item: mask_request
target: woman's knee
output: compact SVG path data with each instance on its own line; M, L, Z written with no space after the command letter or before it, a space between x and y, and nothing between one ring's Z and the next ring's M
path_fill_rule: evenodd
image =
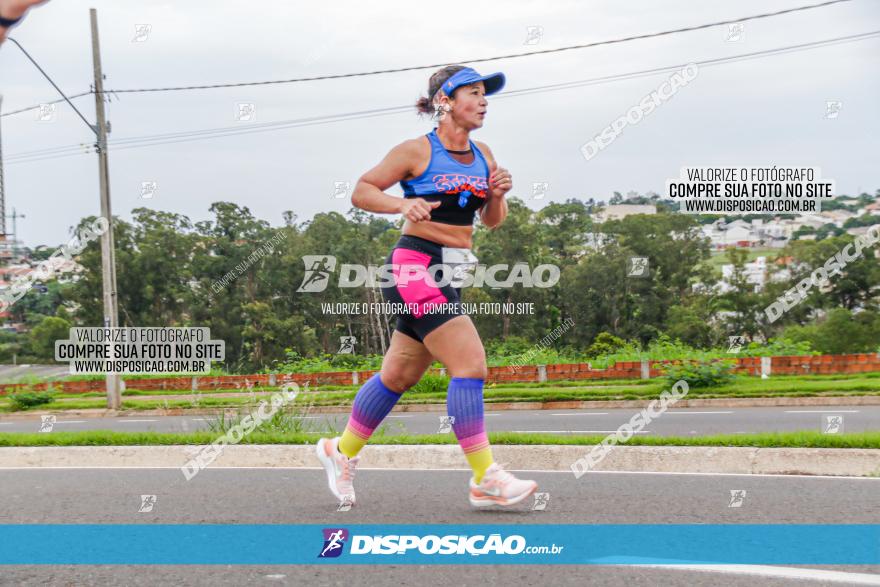
M488 373L486 354L481 342L478 338L470 345L462 345L464 352L454 354L454 359L449 361L447 367L451 377L461 377L487 379Z
M449 368L449 373L451 377L458 377L486 379L488 375L488 370L484 356L482 360L478 357L471 361L466 361L461 364Z
M386 370L384 367L381 373L381 379L385 387L396 393L401 394L408 390L418 382L421 377L416 377L409 373L403 371L392 369Z

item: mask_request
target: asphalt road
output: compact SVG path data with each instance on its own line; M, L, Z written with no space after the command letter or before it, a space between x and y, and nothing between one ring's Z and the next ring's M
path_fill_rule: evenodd
M474 510L466 500L468 471L400 471L360 469L357 479L358 505L348 512L336 512L336 502L327 489L320 469L225 469L209 467L188 483L178 469L0 469L0 521L13 524L57 523L326 524L404 523L409 524L662 523L781 523L880 523L880 479L763 476L590 473L575 481L569 473L519 472L519 476L538 480L540 491L549 493L549 503L545 511L532 511L528 501L511 510ZM599 585L847 585L858 579L880 581L880 568L867 566L825 567L742 567L737 570L709 567L700 569L573 565L559 566L349 566L339 567L278 565L220 566L7 566L0 571L1 585L395 585ZM138 512L143 494L157 496L153 512ZM729 508L731 490L746 490L741 507Z
M18 364L19 365L0 364L0 382L4 383L15 382L35 377L41 378L62 377L70 374L70 370L68 365Z
M681 436L715 434L807 430L822 430L825 415L843 416L841 432L873 431L880 430L880 406L807 407L671 409L650 423L640 434L646 435ZM549 432L567 434L604 434L613 432L638 410L632 409L588 410L486 411L486 426L488 431ZM58 417L53 429L60 431L95 430L179 432L207 429L211 416L139 416L108 418ZM437 433L444 412L392 412L383 423L386 434L411 433L418 434ZM0 432L37 432L42 421L39 416L24 420L0 418ZM344 428L349 414L336 413L307 416L311 426L321 428L331 421L339 431Z

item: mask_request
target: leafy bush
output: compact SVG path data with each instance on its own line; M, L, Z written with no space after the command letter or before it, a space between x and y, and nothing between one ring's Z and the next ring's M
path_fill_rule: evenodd
M576 353L567 349L543 348L535 347L526 352L512 356L499 356L487 355L487 366L494 366L527 365L548 364L558 364L583 362L587 359L580 353Z
M771 338L767 344L763 344L756 342L752 342L738 353L739 356L759 357L762 356L792 356L815 355L821 354L817 351L812 350L812 346L810 341L804 341L796 342L786 338Z
M514 335L503 339L496 339L485 341L484 346L487 356L510 357L516 356L529 351L534 346L534 342L531 342L523 337Z
M710 360L726 356L726 350L716 349L703 350L692 347L677 340L673 340L665 334L661 334L657 339L651 341L644 350L637 342L627 342L615 352L599 356L589 361L594 368L606 368L618 362L627 361L654 360Z
M279 408L267 419L254 428L254 431L273 433L302 433L306 432L334 434L338 433L330 418L325 416L321 422L310 417L314 406L314 393L305 390L300 392L294 400L286 405ZM207 420L208 429L217 434L226 434L232 428L241 424L243 419L248 415L255 419L260 404L264 402L268 404L264 409L265 414L271 411L271 398L263 398L256 401L247 403L243 409L230 414L223 410L211 419ZM245 430L249 426L242 426Z
M323 353L314 357L304 357L294 350L286 349L286 360L275 365L273 371L277 373L306 373L344 371L376 370L381 368L383 356L378 355L335 354Z
M690 388L709 387L723 385L733 380L735 376L731 372L734 365L734 360L715 359L708 361L701 361L685 360L675 364L671 364L663 368L664 375L667 381L671 385L680 380L685 380Z
M194 374L190 372L180 372L176 373L143 373L131 374L122 376L123 381L128 381L144 379L153 379L173 377L190 377ZM56 378L45 378L60 381L103 381L107 378L105 374L80 374L76 375L68 375ZM199 373L198 376L203 377L209 377L226 376L234 373L213 365L209 372L205 373ZM36 378L40 381L43 379Z
M32 407L49 403L53 400L53 393L26 391L19 393L9 395L11 410L16 411L25 410Z
M824 318L814 323L802 326L795 324L784 329L784 335L794 341L804 342L824 354L836 354L870 352L880 344L880 315L873 311L867 310L855 313L845 308L835 308L830 310Z
M585 353L588 357L594 358L603 355L607 355L616 352L627 345L626 341L607 332L601 332L595 339L591 345L587 349Z
M408 390L407 393L443 393L447 391L450 380L450 377L443 375L437 375L429 373L426 373L417 384Z

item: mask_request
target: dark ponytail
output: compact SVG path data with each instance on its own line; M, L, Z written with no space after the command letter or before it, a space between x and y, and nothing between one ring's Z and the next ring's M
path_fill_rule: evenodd
M419 114L434 114L433 100L434 96L437 92L448 79L457 72L466 68L460 65L451 65L440 69L433 74L429 80L427 97L420 97L415 104L417 110Z

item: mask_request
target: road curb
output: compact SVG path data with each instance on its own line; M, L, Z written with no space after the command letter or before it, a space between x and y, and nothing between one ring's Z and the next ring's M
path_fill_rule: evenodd
M750 474L793 474L835 476L880 476L880 449L631 446L616 446L593 470L679 473ZM206 447L166 445L161 446L37 447L0 447L0 468L89 467L181 468ZM466 468L466 462L458 445L376 445L367 446L362 452L359 468L457 470ZM313 445L230 445L207 467L318 467ZM573 473L570 465L591 451L592 445L493 445L494 460L509 464L509 470L541 470Z
M761 407L805 407L822 406L835 407L869 405L880 405L880 395L868 396L769 397L759 398L720 398L688 399L676 401L676 408L699 407L738 408ZM95 409L15 412L0 415L0 421L10 420L34 419L43 415L90 417L156 416L214 415L226 410L234 410L238 407L225 408L182 408L143 410L123 410ZM642 400L583 400L540 402L485 402L486 411L519 410L600 409L613 409L644 408L656 397ZM445 403L431 404L397 404L395 412L425 411L446 413L447 407ZM350 413L351 404L338 406L324 406L311 409L311 413Z

